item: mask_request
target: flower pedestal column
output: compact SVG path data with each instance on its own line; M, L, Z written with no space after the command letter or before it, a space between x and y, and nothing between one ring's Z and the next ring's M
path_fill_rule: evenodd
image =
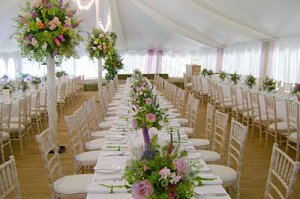
M102 99L101 100L102 94L102 60L100 57L98 60L98 100L101 101Z
M48 123L49 129L52 129L53 137L54 142L58 143L57 136L57 109L56 111L57 104L56 89L55 70L55 60L53 57L49 56L47 59L47 103L48 119ZM63 152L65 150L65 146L60 146L59 148L59 152Z

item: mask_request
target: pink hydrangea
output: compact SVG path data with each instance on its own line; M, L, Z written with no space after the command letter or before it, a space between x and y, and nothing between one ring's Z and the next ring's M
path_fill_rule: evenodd
M154 114L153 113L149 113L145 116L147 117L145 118L151 122L155 122L156 119Z
M190 170L190 168L186 160L182 158L176 158L173 163L175 168L177 171L177 173L183 176L189 175L188 174Z
M170 169L169 169L166 167L165 167L159 171L159 175L161 176L160 179L167 179L167 178L170 174Z
M132 197L135 199L146 199L153 194L154 191L153 188L152 184L148 181L147 180L143 181L134 183L131 189Z
M61 23L58 18L59 17L54 17L49 23L50 26L50 30L54 30L57 26L61 24Z
M153 104L152 103L152 99L150 98L146 98L145 101L147 105Z

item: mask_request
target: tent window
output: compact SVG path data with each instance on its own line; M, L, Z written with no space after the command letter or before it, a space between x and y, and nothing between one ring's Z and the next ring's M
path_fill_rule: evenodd
M16 69L15 62L13 58L10 58L8 61L8 67L7 74L9 78L14 79L16 74Z
M6 64L4 60L2 59L0 59L0 77L1 77L5 75L6 75Z

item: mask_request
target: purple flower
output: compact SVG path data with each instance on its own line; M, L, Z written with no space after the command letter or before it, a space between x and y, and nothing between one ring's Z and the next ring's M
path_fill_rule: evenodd
M132 128L136 129L137 127L137 121L134 119L132 119Z
M58 50L59 49L55 48L53 54L55 56L59 55L58 54Z
M152 103L152 99L150 98L146 98L145 101L147 105L151 105Z
M173 163L175 168L176 169L178 174L180 174L184 176L187 176L190 170L190 168L186 160L182 158L176 158Z
M152 184L148 181L147 180L143 181L134 183L131 189L133 199L146 199L153 194L154 191L153 188Z
M33 36L33 34L29 34L26 38L28 40L32 40Z
M33 19L34 17L34 19L38 16L36 12L32 12L31 15Z

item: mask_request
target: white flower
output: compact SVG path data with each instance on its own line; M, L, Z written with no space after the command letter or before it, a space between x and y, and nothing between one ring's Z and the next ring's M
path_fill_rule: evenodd
M47 43L46 42L42 45L42 49L45 50L47 49Z
M98 44L98 41L96 40L92 43L97 44Z
M32 38L31 43L34 47L38 46L38 41L34 38Z
M101 34L99 34L99 38L102 38L104 36L101 32Z
M95 51L97 48L93 46L92 49Z

